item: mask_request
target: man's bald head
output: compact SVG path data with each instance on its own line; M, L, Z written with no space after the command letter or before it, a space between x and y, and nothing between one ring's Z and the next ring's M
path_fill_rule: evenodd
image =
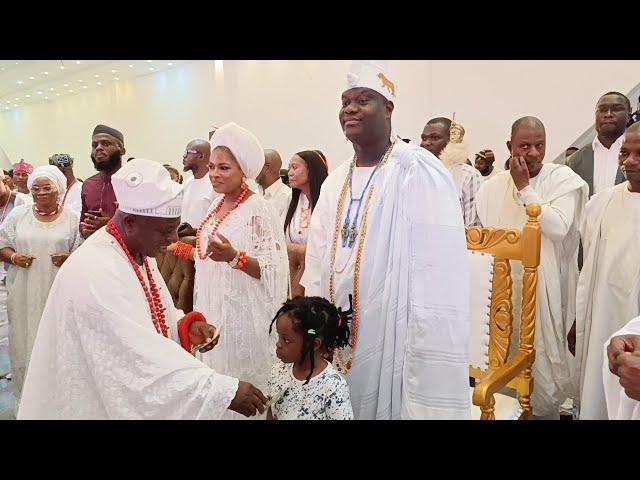
M618 164L621 170L624 174L629 183L629 189L633 192L640 193L640 123L635 123L626 129L620 149L618 157Z
M527 116L519 119L513 123L511 131L511 139L506 143L510 153L513 158L523 159L526 162L530 178L537 176L541 169L545 154L546 148L546 133L543 123L536 117Z
M210 155L211 150L211 146L209 142L205 140L201 139L195 139L190 142L187 146L187 150L191 149L196 150L200 153L207 156L207 160Z
M521 118L517 120L512 124L511 133L511 137L512 141L519 129L525 128L535 130L541 129L545 133L545 129L544 125L538 118L530 116L526 116Z
M264 151L265 157L265 163L263 168L260 173L256 178L256 181L264 190L270 186L280 178L280 170L282 166L282 162L280 154L275 150L271 149L267 149Z
M640 135L640 122L636 123L635 123L628 127L625 132L625 135L632 134L636 135Z
M211 152L211 148L210 143L205 140L199 139L195 139L188 143L183 158L183 167L184 171L192 171L195 178L199 179L206 175Z

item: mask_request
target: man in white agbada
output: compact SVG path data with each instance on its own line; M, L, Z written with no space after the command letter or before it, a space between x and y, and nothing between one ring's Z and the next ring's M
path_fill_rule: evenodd
M183 168L185 172L191 171L194 176L185 182L183 193L182 214L181 218L182 222L179 232L179 236L194 235L207 214L211 201L215 196L208 174L208 165L211 152L210 143L204 140L195 139L187 144L183 157Z
M604 361L602 367L603 380L608 416L609 420L640 420L640 316L632 320L620 330L615 333L605 344Z
M324 182L309 227L305 272L301 281L308 296L322 296L346 310L353 295L354 316L351 327L351 347L334 353L334 364L347 375L355 419L470 419L468 384L469 280L465 235L458 196L450 174L437 158L424 149L398 141L390 128L397 86L383 62L354 62L348 75L339 117L343 131L355 148L354 158L337 167Z
M282 166L282 161L279 153L276 150L268 149L264 151L265 158L264 166L256 178L256 181L259 186L259 191L274 209L282 226L284 226L285 217L292 197L292 190L289 186L284 184L280 177L280 170Z
M182 186L172 181L169 173L160 163L135 158L111 177L119 207L109 224L95 232L64 264L54 281L41 321L33 351L18 412L18 419L217 419L229 408L248 416L263 411L266 400L260 391L250 384L215 372L190 354L191 345L215 339L215 327L204 322L200 314L191 314L178 322L182 312L174 308L171 297L153 258L159 251L177 239L176 231L181 211Z
M636 123L629 128L624 135L619 154L619 166L628 181L595 194L587 204L585 218L581 230L584 248L584 262L578 285L577 296L576 341L576 360L580 368L580 419L607 419L607 409L602 380L602 347L607 338L626 324L629 319L640 315L640 254L636 245L640 239L640 124Z
M575 315L575 292L577 280L577 252L579 240L578 228L588 193L588 188L585 182L567 166L550 163L543 164L546 142L545 126L536 117L523 117L513 124L507 147L511 154L510 169L484 182L479 191L476 204L482 227L522 228L527 221L526 206L533 203L541 205L542 212L538 219L542 229L541 257L538 276L535 342L536 356L533 368L534 387L532 395L532 408L534 418L559 419L559 407L566 398L573 395L572 364L567 346L567 333ZM514 335L517 339L521 301L522 269L520 263L513 263L513 277Z

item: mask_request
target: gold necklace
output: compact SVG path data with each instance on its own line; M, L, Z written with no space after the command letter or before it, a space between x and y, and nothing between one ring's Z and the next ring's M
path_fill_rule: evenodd
M370 204L375 187L372 185L368 192L364 207L360 233L356 250L357 250L354 271L353 300L353 314L351 324L351 334L352 344L349 353L348 360L345 361L343 354L343 348L335 351L335 364L338 371L346 375L348 374L352 366L358 338L359 322L359 281L361 260L367 234L367 223ZM347 263L340 272L336 272L335 267L336 256L338 239L340 234L342 215L347 194L349 187L349 177L347 176L343 185L337 208L333 240L331 248L331 259L329 285L329 292L330 300L335 306L336 302L335 293L335 273L342 273L346 267ZM395 143L395 139L388 149L381 163L381 167L386 164L392 152ZM354 154L353 165L355 168L356 157Z

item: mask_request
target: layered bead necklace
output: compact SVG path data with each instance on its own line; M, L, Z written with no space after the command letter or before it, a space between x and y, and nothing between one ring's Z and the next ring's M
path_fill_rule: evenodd
M347 179L349 190L350 199L346 217L341 230L342 242L343 248L352 248L358 235L359 226L358 223L360 211L362 205L362 201L366 193L373 178L377 172L383 160L392 147L392 142L377 162L364 187L359 198L354 198L353 193L353 172L356 166L356 155L351 163ZM358 203L353 223L351 223L351 208L354 203Z
M43 216L52 216L56 215L59 211L61 207L60 204L57 204L55 209L51 212L44 212L40 211L36 205L34 203L34 210L38 215Z
M165 310L159 292L148 263L146 256L143 257L143 262L149 282L149 287L147 287L142 275L141 269L135 261L116 226L113 221L109 221L107 225L107 230L115 239L123 250L134 270L143 289L149 305L154 326L157 332L165 337L168 337L169 331L165 318Z
M201 260L205 260L208 256L206 250L203 252L201 238L204 230L212 219L217 215L224 205L226 195L223 195L216 207L211 211L203 221L198 229L196 239L196 252ZM243 182L241 192L230 209L219 219L216 219L210 236L212 236L216 234L224 220L245 201L248 196L249 187L246 182Z
M374 191L374 186L368 189L365 203L358 241L354 269L353 292L353 314L350 327L351 331L351 343L348 358L344 358L344 349L335 350L334 362L336 369L347 376L352 366L359 334L359 282L361 259L367 233L367 221L370 204ZM331 259L329 285L329 292L330 300L335 306L336 302L335 291L335 266L338 240L341 232L340 224L346 200L347 192L351 191L352 174L348 175L343 186L337 207L335 225L331 251ZM360 200L363 198L373 175L378 168L386 164L391 154L395 141L393 141L386 151L369 179ZM350 174L356 166L357 158L355 155L350 168ZM346 221L342 228L343 233ZM343 246L345 245L343 234Z

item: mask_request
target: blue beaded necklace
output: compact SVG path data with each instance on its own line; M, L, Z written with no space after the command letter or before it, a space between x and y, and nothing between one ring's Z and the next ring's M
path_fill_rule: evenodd
M346 218L341 230L342 244L343 248L347 247L352 249L359 232L359 215L363 199L370 186L372 179L377 172L385 156L389 150L393 145L393 141L383 153L369 177L367 182L359 198L353 198L352 184L353 172L358 158L355 158L350 167L348 175L350 198L349 206L348 206ZM357 207L355 217L352 224L350 218L352 205L357 202Z

